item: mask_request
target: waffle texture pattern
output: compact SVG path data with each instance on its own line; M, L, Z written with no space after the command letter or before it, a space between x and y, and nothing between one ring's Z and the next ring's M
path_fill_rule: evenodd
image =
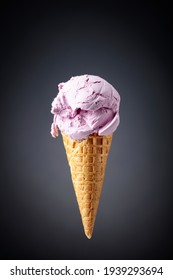
M73 140L64 134L62 133L63 140L71 172L72 180L81 216L84 229L86 236L90 239L92 235L93 230L100 198L104 177L107 159L111 144L112 140L112 135L106 136L99 136L95 133L91 135L86 139L80 142Z

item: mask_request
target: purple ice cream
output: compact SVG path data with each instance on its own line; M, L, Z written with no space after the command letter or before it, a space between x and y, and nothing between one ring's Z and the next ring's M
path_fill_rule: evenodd
M53 122L51 128L51 133L53 137L58 137L58 129L62 132L67 135L74 140L82 140L87 138L90 134L94 133L98 133L98 135L109 135L113 133L117 128L119 124L120 120L119 114L120 96L113 86L103 79L97 76L91 75L83 75L79 76L73 77L70 80L64 83L60 83L58 86L59 90L58 94L52 103L52 107L51 111L54 115Z

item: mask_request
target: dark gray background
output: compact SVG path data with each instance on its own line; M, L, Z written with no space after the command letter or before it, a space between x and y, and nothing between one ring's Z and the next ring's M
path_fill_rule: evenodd
M124 2L116 3L114 8L108 0L104 3L86 2L79 7L74 0L72 8L61 4L36 6L31 0L30 5L6 4L1 9L1 48L1 151L1 209L0 232L1 236L0 255L2 259L161 259L172 258L172 195L172 128L171 115L172 111L171 56L171 14L168 7L160 1L155 4L137 4L131 0L129 5ZM112 84L121 95L121 105L120 109L121 123L113 138L98 214L92 239L88 240L84 234L61 137L56 140L50 137L50 128L53 117L50 113L51 103L57 92L57 84L73 76L87 73L101 76Z

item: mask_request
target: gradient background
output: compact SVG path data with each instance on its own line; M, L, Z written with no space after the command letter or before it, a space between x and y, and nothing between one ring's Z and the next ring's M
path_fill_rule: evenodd
M138 5L132 1L128 5L124 2L119 3L115 1L115 8L108 1L104 3L86 2L80 8L75 0L67 11L64 4L36 6L31 0L30 5L8 4L2 6L1 13L1 92L1 177L0 248L0 259L172 259L172 169L172 91L171 70L172 64L171 27L171 18L170 7L162 4L162 1L153 2ZM85 73L99 75L114 85L122 97L120 111L121 123L114 136L108 163L98 214L92 239L88 240L84 234L61 137L56 140L49 133L53 115L50 114L51 103L57 92L57 84L73 76Z

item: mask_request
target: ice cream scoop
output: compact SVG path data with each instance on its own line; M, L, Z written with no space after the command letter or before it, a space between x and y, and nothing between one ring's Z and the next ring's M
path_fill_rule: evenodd
M58 84L59 92L52 103L52 107L51 111L54 115L53 122L51 128L51 133L53 137L58 137L58 129L72 139L77 140L82 140L87 138L91 134L96 133L101 136L102 135L109 135L113 133L116 129L119 124L120 119L119 114L120 96L114 87L109 83L99 76L90 75L86 75L76 76L66 82Z

